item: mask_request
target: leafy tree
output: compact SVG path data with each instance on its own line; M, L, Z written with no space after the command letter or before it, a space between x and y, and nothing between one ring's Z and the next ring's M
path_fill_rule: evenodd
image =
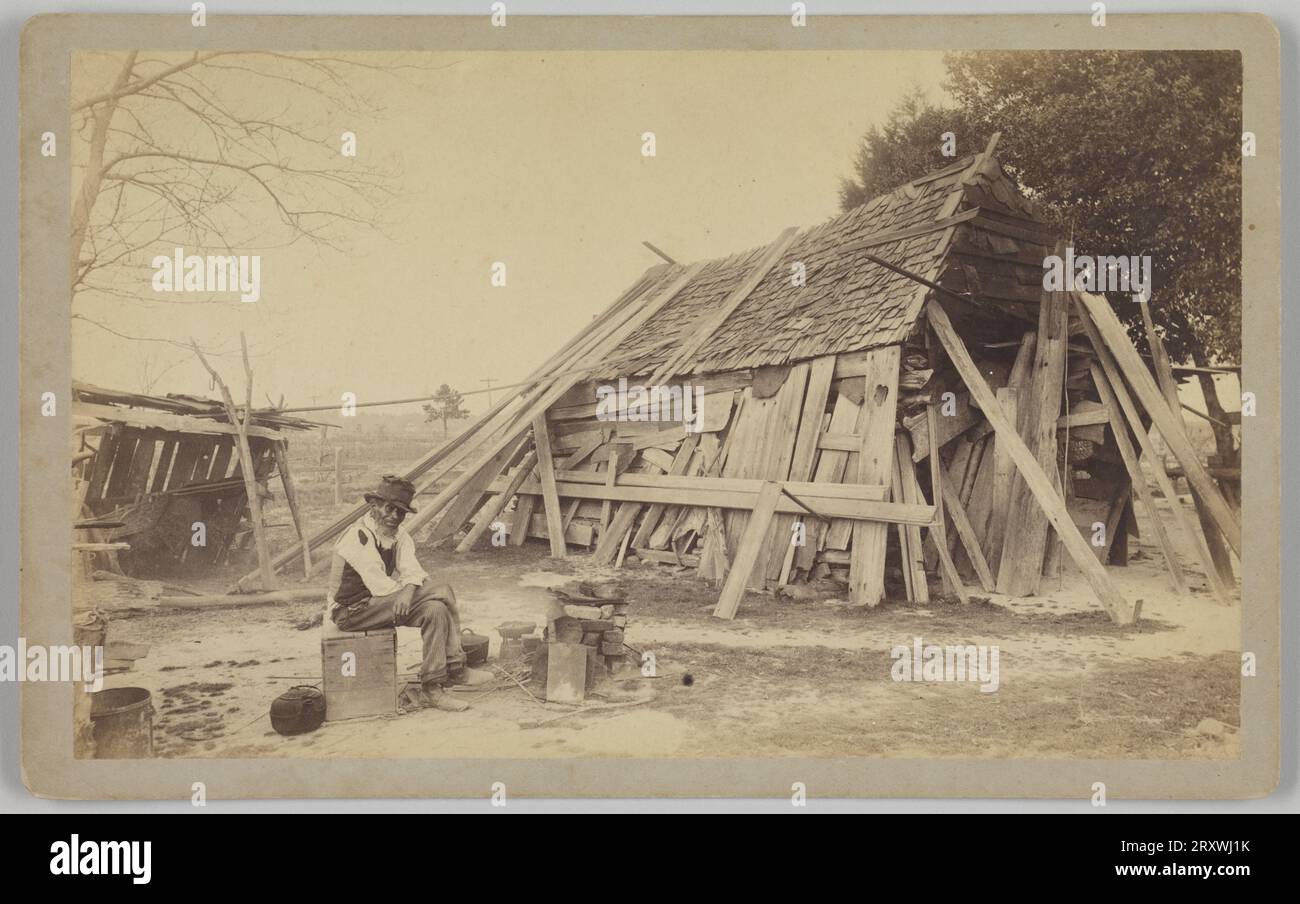
M442 420L444 437L448 435L448 421L453 420L466 419L469 415L469 411L463 408L463 396L443 383L434 395L432 403L427 403L422 406L426 416L425 423L437 420Z
M882 128L868 132L852 179L841 187L841 201L845 208L945 164L938 152L941 132L955 130L962 156L982 148L989 134L1001 132L996 157L1073 243L1078 254L1151 255L1154 283L1150 310L1175 361L1238 363L1240 355L1241 64L1237 52L1060 51L951 53L946 60L954 109L931 106L915 95L906 98ZM1139 313L1128 295L1110 300L1140 346L1146 346Z
M935 106L927 102L923 92L918 89L906 96L892 112L883 127L872 125L860 145L853 164L853 178L841 181L840 200L842 209L850 209L915 178L953 164L960 158L983 149L987 138L982 127L975 127L964 109ZM944 156L942 136L950 131L956 137L955 156Z

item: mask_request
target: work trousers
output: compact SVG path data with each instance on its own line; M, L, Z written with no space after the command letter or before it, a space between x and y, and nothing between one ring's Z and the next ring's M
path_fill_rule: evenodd
M465 668L465 654L461 645L461 633L457 604L451 587L427 578L416 591L409 610L403 618L397 618L394 608L398 593L371 598L366 606L357 605L337 610L334 621L340 631L357 632L402 626L420 627L423 644L423 656L419 677L422 685L445 684Z

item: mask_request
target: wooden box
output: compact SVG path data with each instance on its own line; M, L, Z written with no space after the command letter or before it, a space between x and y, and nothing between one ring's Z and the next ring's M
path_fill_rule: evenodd
M331 721L396 712L397 694L396 631L392 628L356 633L341 632L326 616L323 626L321 642L323 689L326 700L326 720Z

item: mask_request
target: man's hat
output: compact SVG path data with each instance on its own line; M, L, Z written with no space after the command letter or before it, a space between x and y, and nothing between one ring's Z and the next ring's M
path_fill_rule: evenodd
M366 493L364 497L367 502L374 502L379 501L392 503L410 514L417 512L410 504L415 494L415 486L409 481L399 476L389 474L380 478L380 482L376 490L370 493Z

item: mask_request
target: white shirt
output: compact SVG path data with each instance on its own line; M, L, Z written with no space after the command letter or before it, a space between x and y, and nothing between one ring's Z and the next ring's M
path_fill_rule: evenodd
M385 596L398 591L406 584L420 586L428 576L416 557L414 540L403 526L399 525L393 543L383 542L373 516L369 514L344 531L333 548L360 576L371 596ZM391 548L394 542L396 546L396 556L393 576L388 575L378 549L381 545L385 549ZM331 580L330 602L338 585L336 580ZM368 539L363 544L359 531L365 531Z

